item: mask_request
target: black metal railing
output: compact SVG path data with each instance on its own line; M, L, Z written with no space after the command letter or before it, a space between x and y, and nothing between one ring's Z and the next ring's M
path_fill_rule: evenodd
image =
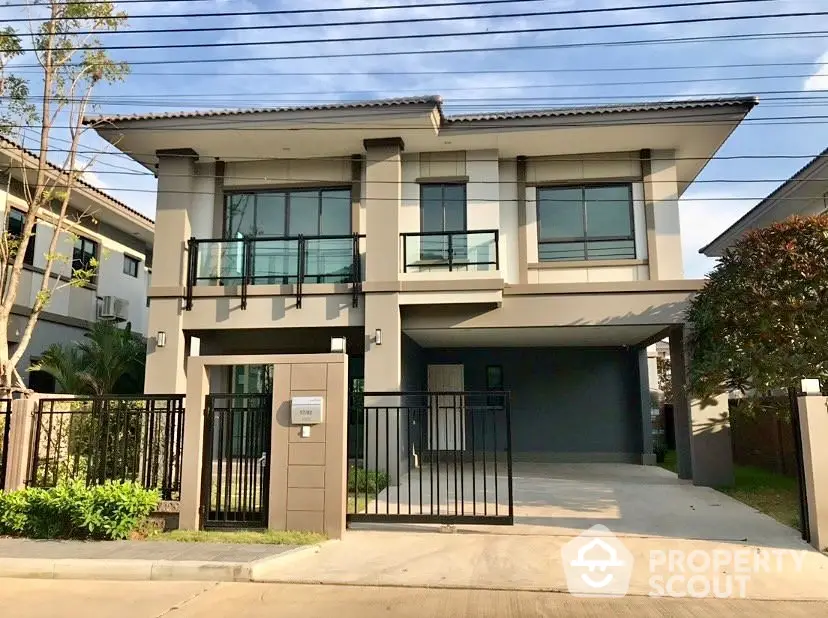
M297 307L301 307L303 283L343 283L351 285L354 307L358 306L358 296L361 291L362 271L360 255L361 234L343 235L273 237L248 237L233 239L201 239L191 238L188 242L188 264L185 305L188 310L192 309L194 287L202 285L223 286L238 286L242 310L247 306L248 286L265 284L292 285L296 287Z
M630 236L607 236L605 237L592 237L585 239L583 237L563 238L551 240L541 239L538 243L538 258L540 262L553 261L619 260L635 258L635 240Z
M272 395L268 393L253 394L211 394L206 397L202 481L201 520L203 527L267 527L267 509L269 489L270 449L272 406Z
M9 443L11 424L12 399L0 399L0 490L5 489L5 482L7 470L9 453Z
M44 398L39 400L35 410L31 464L29 470L28 486L50 487L65 479L80 479L91 485L110 480L129 480L137 482L149 489L158 489L163 500L178 500L180 495L184 413L184 397L180 395L114 396L76 398Z
M481 392L414 392L352 393L350 405L355 410L362 410L362 423L349 422L348 433L359 432L358 438L349 435L347 505L347 520L354 522L451 523L513 524L512 458L509 393L497 391Z
M499 271L499 233L497 229L487 230L439 232L402 233L403 272L456 271Z

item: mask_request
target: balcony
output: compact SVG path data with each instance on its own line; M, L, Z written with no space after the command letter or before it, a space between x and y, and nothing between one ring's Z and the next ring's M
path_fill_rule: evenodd
M296 290L297 307L301 307L303 285L329 283L350 284L353 296L353 307L358 306L358 295L361 290L362 270L360 255L360 234L343 236L248 237L236 239L190 239L188 243L188 265L185 308L191 310L193 302L193 288L197 286L237 286L242 310L247 307L247 288L251 285L294 285Z
M439 272L443 271L454 272L483 272L499 270L499 234L497 229L469 231L402 233L403 273Z

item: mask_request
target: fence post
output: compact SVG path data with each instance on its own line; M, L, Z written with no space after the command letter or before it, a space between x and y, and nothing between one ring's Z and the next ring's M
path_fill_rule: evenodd
M828 435L828 398L820 396L799 396L797 402L802 440L802 464L804 468L805 492L807 503L808 530L810 531L810 543L820 551L828 549L828 454L824 447L825 436Z
M31 454L31 447L33 423L33 416L37 405L38 399L35 397L12 400L11 426L9 437L5 487L6 492L24 488L28 479Z

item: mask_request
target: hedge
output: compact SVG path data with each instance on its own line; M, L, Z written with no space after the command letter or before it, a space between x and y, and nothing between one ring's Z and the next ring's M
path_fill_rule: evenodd
M52 488L30 488L9 492L0 492L0 535L17 536L46 539L127 539L155 509L160 499L158 491L145 489L140 485L130 481L108 481L100 485L87 486L80 480L62 482Z

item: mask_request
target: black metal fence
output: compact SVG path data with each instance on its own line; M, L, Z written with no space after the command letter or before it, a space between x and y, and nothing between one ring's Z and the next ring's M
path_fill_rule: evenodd
M11 408L12 399L0 399L0 490L5 489L5 482L8 464L9 448L9 441L11 425Z
M246 528L267 527L267 509L269 488L272 394L210 394L206 399L202 488L202 521L205 528L241 527Z
M138 482L148 489L158 489L163 500L178 500L180 495L184 410L184 398L180 395L147 395L141 396L110 396L75 398L40 398L35 411L32 451L28 485L39 487L50 487L65 479L82 479L88 484L100 484L107 480L129 480Z
M512 456L509 393L489 391L484 392L418 392L352 393L350 404L353 410L362 410L362 423L349 423L349 432L359 431L363 435L349 437L347 518L351 522L467 523L492 524L513 524Z

